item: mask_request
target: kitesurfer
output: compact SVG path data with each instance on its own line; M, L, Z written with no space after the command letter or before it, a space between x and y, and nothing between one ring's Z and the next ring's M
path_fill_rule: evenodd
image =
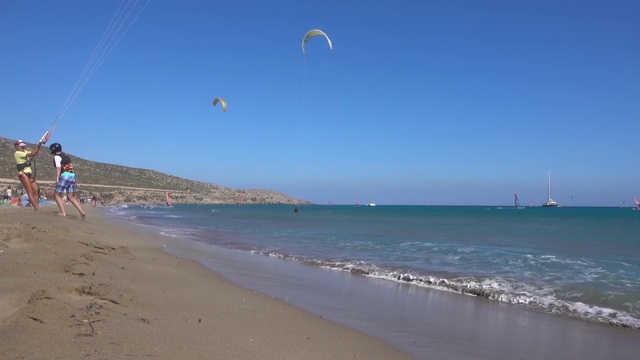
M28 196L29 202L34 208L35 212L39 210L39 187L36 181L32 168L31 159L37 155L43 142L39 142L36 148L30 152L26 149L26 143L22 140L16 140L14 143L15 150L14 157L18 172L18 177L24 188Z
M74 206L78 211L82 220L85 220L85 213L77 199L75 198L74 194L77 182L71 159L68 155L62 152L62 147L59 143L50 144L51 155L54 155L53 160L54 167L56 168L56 176L55 201L59 208L61 217L66 215L62 198L62 193L66 191L67 193L67 198Z

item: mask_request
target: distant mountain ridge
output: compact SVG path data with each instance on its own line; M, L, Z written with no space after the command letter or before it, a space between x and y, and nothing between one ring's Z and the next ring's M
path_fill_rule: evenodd
M90 161L68 153L72 158L79 181L77 196L96 196L106 202L147 203L151 202L165 203L165 192L169 192L173 203L224 204L312 204L307 201L291 197L283 193L271 190L249 189L234 189L215 184L190 180L152 170L136 168ZM3 190L8 186L17 187L19 193L22 187L17 178L17 172L13 157L15 149L13 143L15 141L0 136L0 185ZM54 189L55 170L52 165L50 153L47 146L43 145L41 151L35 158L35 172L42 193L52 193ZM28 149L34 149L36 145L28 143Z

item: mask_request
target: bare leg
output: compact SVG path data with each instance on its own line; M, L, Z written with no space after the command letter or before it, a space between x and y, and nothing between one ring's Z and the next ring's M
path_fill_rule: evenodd
M59 208L61 217L62 216L66 216L66 213L64 208L64 204L62 198L62 193L60 192L55 192L55 201Z
M84 220L85 218L85 213L82 208L81 205L76 198L75 199L74 193L67 193L68 199L74 206L79 212L81 216L81 219Z
M37 194L37 183L25 174L19 174L19 179L28 195L29 201L34 208L34 212L39 210L39 206Z

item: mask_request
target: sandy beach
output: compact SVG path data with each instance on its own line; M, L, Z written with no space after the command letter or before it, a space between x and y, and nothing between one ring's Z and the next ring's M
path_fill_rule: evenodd
M87 221L83 222L75 215L75 209L69 209L70 216L64 218L57 215L53 204L36 213L30 208L0 207L0 359L364 359L401 359L410 357L376 338L319 317L275 298L237 286L196 262L167 254L143 232L113 221L86 205Z

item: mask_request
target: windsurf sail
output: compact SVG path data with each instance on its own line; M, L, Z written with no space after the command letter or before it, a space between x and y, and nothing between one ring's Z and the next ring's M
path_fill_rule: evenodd
M166 205L169 207L173 206L172 205L170 199L169 192L166 192L165 196L166 200Z
M638 201L637 196L634 196L634 200L636 204L636 209L640 209L640 202Z
M515 194L514 192L514 198L515 208L520 207L519 199L516 192Z

